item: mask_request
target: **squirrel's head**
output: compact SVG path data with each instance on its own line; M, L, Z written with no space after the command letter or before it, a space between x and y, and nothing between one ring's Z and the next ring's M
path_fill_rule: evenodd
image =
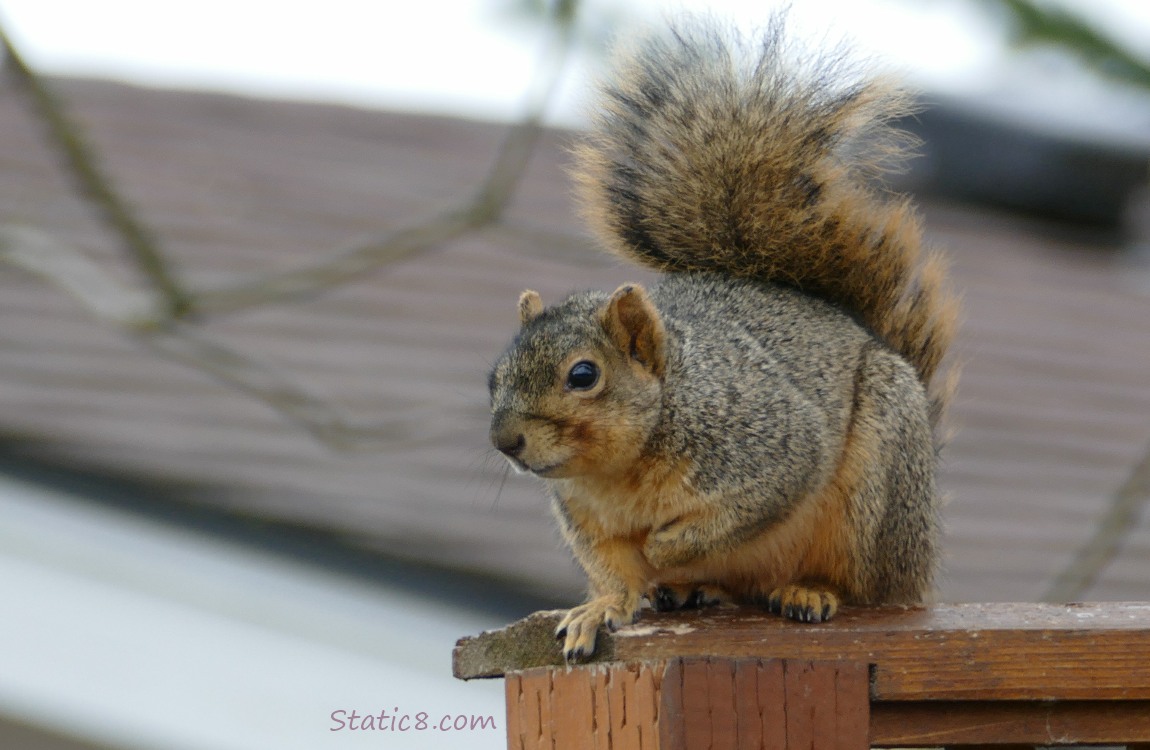
M638 284L625 284L609 296L599 292L576 293L558 305L545 309L537 292L525 291L519 299L521 330L493 368L489 380L492 414L490 437L495 448L505 455L516 469L552 479L594 474L607 475L625 472L639 456L659 416L666 359L664 325L644 289Z

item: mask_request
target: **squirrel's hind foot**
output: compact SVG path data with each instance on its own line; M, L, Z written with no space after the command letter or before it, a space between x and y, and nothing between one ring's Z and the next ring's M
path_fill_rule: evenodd
M661 584L648 593L647 597L656 611L664 612L688 609L698 609L715 606L731 602L732 598L725 590L720 587L708 584L697 585L693 584Z
M788 585L774 589L767 597L766 606L769 611L800 622L812 623L825 622L836 614L838 607L838 597L828 589L794 585Z

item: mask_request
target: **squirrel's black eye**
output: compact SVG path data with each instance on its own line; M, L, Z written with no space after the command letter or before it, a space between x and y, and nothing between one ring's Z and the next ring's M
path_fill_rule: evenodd
M568 389L575 390L587 390L593 387L597 382L599 378L599 368L593 363L589 361L580 361L573 365L568 374L566 384Z

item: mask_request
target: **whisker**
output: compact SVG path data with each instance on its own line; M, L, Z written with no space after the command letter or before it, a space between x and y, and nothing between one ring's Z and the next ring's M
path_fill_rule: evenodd
M501 473L500 482L496 494L494 502L492 503L491 510L495 510L501 497L508 476L510 472L510 464L505 464Z

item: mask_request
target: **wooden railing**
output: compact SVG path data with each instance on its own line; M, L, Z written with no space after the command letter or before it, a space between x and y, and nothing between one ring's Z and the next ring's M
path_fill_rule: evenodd
M540 613L499 630L460 640L454 652L454 673L459 678L504 677L506 683L508 747L513 749L722 750L729 748L829 748L1105 744L1150 750L1150 617L1150 604L1111 603L1058 605L1014 604L939 605L925 608L846 609L828 623L806 626L750 609L645 614L639 623L609 635L602 631L595 659L581 666L563 666L553 634L558 613Z

